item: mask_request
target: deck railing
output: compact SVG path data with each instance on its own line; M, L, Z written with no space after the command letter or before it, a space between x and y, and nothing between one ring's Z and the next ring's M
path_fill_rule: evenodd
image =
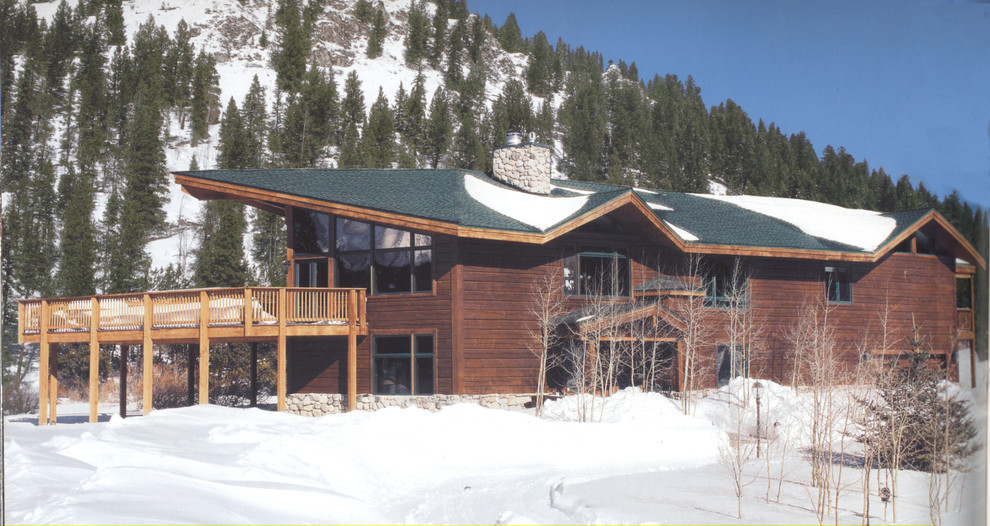
M198 327L205 312L208 317L208 326L279 325L280 301L285 301L285 323L289 325L300 324L358 325L366 327L365 290L358 289L245 287L225 289L204 289L66 298L24 300L20 301L20 327L23 334L38 334L42 328L42 301L48 302L48 333L87 331L91 329L94 313L98 313L97 331L139 330L144 328L146 309L150 309L150 319L154 329ZM349 312L352 291L356 298L355 312Z
M974 314L972 309L957 309L957 331L968 332L974 331Z

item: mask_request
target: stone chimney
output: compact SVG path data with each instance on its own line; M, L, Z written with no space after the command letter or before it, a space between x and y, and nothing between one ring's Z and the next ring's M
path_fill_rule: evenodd
M493 177L499 181L527 192L546 195L551 193L551 147L533 142L535 138L534 134L530 134L529 142L523 142L521 133L511 132L507 134L507 145L495 149L493 163Z

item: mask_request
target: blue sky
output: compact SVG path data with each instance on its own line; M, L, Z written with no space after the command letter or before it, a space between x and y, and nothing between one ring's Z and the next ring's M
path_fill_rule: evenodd
M600 51L606 60L635 62L641 78L672 73L683 79L692 74L709 108L731 97L755 121L775 122L786 135L804 130L820 155L827 145L843 147L859 161L866 159L872 168L882 167L894 180L908 173L916 187L919 180L941 197L956 189L964 200L990 209L990 3L890 2L754 1L750 0L673 2L652 0L607 2L583 0L467 0L470 10L489 14L499 27L513 11L525 37L543 29L552 45L561 37L572 46Z

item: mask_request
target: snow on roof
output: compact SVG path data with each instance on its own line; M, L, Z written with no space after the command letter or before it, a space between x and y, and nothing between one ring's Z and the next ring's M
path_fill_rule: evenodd
M471 174L464 174L465 188L470 196L483 205L501 214L544 231L572 215L584 206L588 200L588 196L562 197L551 197L532 194L499 186Z
M857 247L869 252L876 250L880 244L886 240L897 225L896 220L874 211L847 208L816 202L796 199L752 196L723 196L704 194L692 194L697 196L727 202L753 212L759 213L791 224L807 234L818 237Z
M674 231L682 240L687 241L699 241L699 238L695 235L673 224L668 221L664 220L664 223Z
M673 211L673 209L664 205L658 203L648 202L647 203L647 204L651 209L664 211Z

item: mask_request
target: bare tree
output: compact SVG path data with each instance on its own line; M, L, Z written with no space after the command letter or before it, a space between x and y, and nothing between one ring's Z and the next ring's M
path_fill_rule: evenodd
M695 391L698 387L699 378L706 361L701 351L709 346L712 330L708 310L705 306L705 298L697 294L691 293L672 306L674 313L683 320L684 328L681 341L683 349L682 410L685 415L693 412L695 399ZM697 288L703 283L705 274L701 255L689 254L685 261L683 277L691 288Z
M552 270L542 275L534 285L530 295L530 313L532 318L536 323L532 330L531 346L530 350L539 358L539 364L537 381L536 416L541 417L546 388L547 371L558 365L560 355L551 355L552 350L560 344L561 340L558 324L558 320L565 312L565 302L560 274L557 266L552 266Z

